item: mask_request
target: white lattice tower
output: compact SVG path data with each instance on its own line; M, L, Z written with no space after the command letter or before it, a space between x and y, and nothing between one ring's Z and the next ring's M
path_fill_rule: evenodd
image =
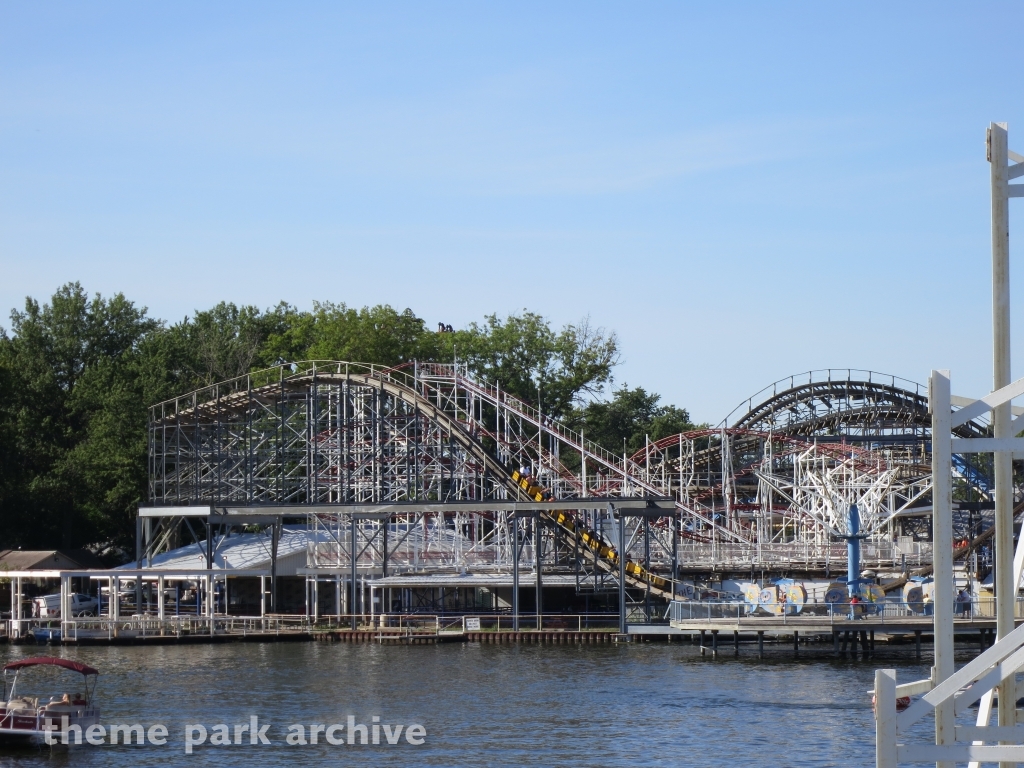
M931 485L927 477L907 471L906 465L886 460L876 453L868 463L858 454L842 455L815 445L795 456L791 478L763 471L759 473L767 494L772 490L790 499L792 510L800 521L803 536L825 544L828 536L837 537L847 533L848 509L857 503L861 518L861 530L869 538L877 539L888 527L896 516L924 494Z

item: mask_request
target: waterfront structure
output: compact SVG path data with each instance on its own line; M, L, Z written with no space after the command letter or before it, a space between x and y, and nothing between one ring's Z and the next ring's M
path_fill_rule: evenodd
M1014 552L1014 486L1011 460L1024 452L1024 438L1013 437L1024 430L1024 420L1010 409L1012 400L1024 394L1024 379L1010 381L1009 198L1024 197L1024 185L1008 183L1024 174L1024 156L1009 150L1007 124L993 123L988 128L986 145L991 174L993 327L993 392L977 401L962 403L962 410L951 414L952 399L949 370L932 370L929 385L933 445L932 464L935 561L935 615L934 619L935 665L930 678L897 686L895 670L877 670L875 679L876 721L876 765L880 768L894 768L900 762L935 762L937 768L951 768L957 761L969 761L970 768L977 768L983 762L997 762L1007 768L1024 760L1024 736L1019 729L1017 673L1024 665L1024 627L1016 627L1015 602L1024 569L1024 537L1020 537ZM954 671L953 550L953 488L949 477L955 454L992 453L994 469L996 629L997 643L959 671ZM991 414L993 437L958 438L953 430L978 414ZM916 745L908 740L910 726L931 713L935 719L934 743ZM955 716L975 702L980 702L976 726L956 727ZM896 697L924 694L900 715L896 711ZM998 690L998 726L989 726L993 701Z
M37 642L73 643L133 641L139 638L228 637L234 634L259 637L280 634L281 621L267 618L266 603L268 571L248 568L180 569L172 567L141 569L123 567L118 569L6 571L4 575L10 586L11 610L8 620L0 624L0 637L17 642L33 636ZM54 609L41 617L25 600L25 587L28 583L56 585ZM96 597L84 611L76 608L79 590ZM239 593L250 602L233 611L234 599Z
M241 526L266 527L272 543L287 520L305 522L311 534L306 571L312 585L335 582L332 601L345 613L374 611L374 588L390 589L381 607L444 609L423 599L423 575L517 575L522 569L573 578L551 608L583 610L587 602L620 592L618 553L623 552L624 597L651 613L651 602L670 599L684 588L715 597L731 578L759 579L784 572L824 581L846 569L845 525L850 504L860 507L863 567L895 576L931 565L930 428L926 388L869 370L818 371L780 381L751 398L720 425L648 442L632 456L613 454L455 364L409 364L395 369L341 362L315 361L283 365L227 381L152 407L150 424L150 502L140 510L138 567L183 537L204 541L211 566L218 540ZM962 497L956 523L960 559L988 555L993 485L983 466L961 457L952 470ZM963 438L989 434L985 414L956 428ZM669 506L643 514L621 511L624 498Z

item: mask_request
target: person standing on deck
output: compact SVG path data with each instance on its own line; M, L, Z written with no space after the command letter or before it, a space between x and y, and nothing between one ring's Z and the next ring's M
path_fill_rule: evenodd
M958 593L957 600L959 604L959 612L963 617L968 618L971 616L972 597L967 587L965 587Z

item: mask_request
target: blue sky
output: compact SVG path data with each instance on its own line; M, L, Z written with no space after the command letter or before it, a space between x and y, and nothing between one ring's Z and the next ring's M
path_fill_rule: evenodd
M460 324L529 307L559 325L585 317L619 334L625 356L616 380L655 390L699 419L716 422L763 385L796 372L827 367L869 368L924 382L930 368L951 367L955 392L981 395L991 383L989 179L983 141L989 121L1009 121L1011 147L1024 154L1024 5L1018 3L717 3L103 4L0 4L0 310L21 306L27 294L44 300L62 283L79 279L89 292L123 293L172 321L223 299L266 307L283 300L307 309L315 299L411 308L428 321ZM1024 373L1024 311L1014 312L1015 376ZM1011 233L1024 231L1024 200L1011 200ZM1019 245L1012 266L1014 296L1024 298Z

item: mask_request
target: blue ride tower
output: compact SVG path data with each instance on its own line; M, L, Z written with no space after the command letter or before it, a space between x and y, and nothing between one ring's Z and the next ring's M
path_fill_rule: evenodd
M848 571L846 580L849 598L856 596L860 598L860 586L865 580L860 579L861 563L861 540L866 537L860 530L860 518L857 504L851 504L848 511L847 526L847 533L841 537L846 539L848 548ZM851 606L851 618L854 618L854 610Z

